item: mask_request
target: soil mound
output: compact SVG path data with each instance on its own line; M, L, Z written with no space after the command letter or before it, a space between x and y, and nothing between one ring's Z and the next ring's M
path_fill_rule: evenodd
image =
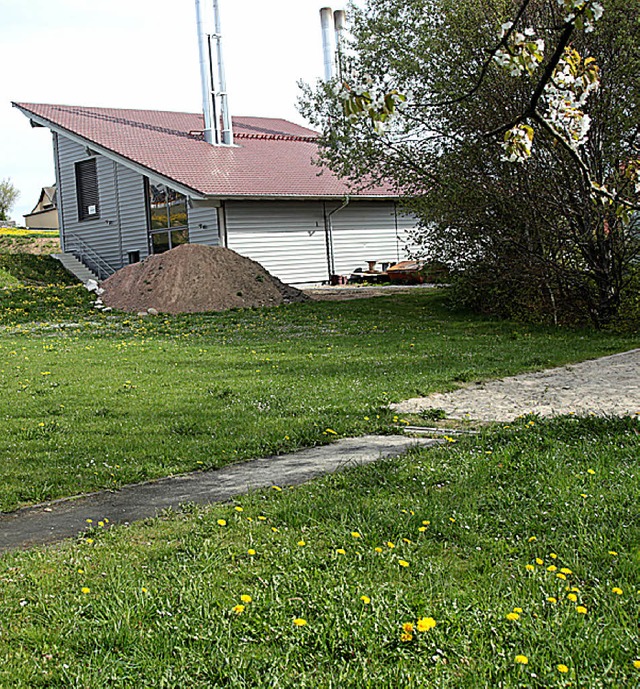
M226 248L191 244L186 244L164 253L152 256L141 262L124 267L108 278L102 285L103 291L102 300L106 306L130 312L141 312L150 309L169 314L221 311L233 308L247 308L279 305L285 303L305 301L309 298L299 290L283 283L265 270L261 265Z

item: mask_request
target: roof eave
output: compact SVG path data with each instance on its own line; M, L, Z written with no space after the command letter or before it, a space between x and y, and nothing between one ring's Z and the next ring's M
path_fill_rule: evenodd
M66 137L82 146L88 146L92 150L109 159L119 163L145 176L151 176L166 184L180 193L195 199L204 200L207 196L201 191L187 186L174 179L134 161L119 153L97 143L43 117L12 101L12 106L16 108L32 121L39 125Z

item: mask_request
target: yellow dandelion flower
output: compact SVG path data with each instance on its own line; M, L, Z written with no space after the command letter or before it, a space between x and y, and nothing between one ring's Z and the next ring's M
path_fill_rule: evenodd
M506 615L506 619L507 619L511 621L515 621L519 619L520 617L521 616L517 613L515 612L511 612Z
M513 610L513 612L518 613L522 613L523 611L523 609L519 607L515 607Z
M293 620L293 624L298 627L302 627L307 625L307 621L303 618L296 618Z
M559 664L555 667L557 667L558 672L563 673L563 674L568 673L569 669L566 665L562 664Z
M576 609L577 613L585 615L587 614L587 608L583 606L577 606Z
M221 526L226 526L227 523L225 519L218 519L217 522L218 525Z
M276 527L271 527L272 532L276 533L278 532L278 528Z
M420 532L424 532L428 529L427 528L426 526L422 526L418 528L419 533Z
M244 508L240 506L235 506L235 511L239 512L243 512L244 510Z
M557 569L558 568L554 565L551 565L547 567L547 571L551 572L555 572Z
M587 473L591 475L595 475L596 471L591 468L590 467L587 471Z
M452 517L449 517L449 521L452 523L455 523L456 521L456 519Z
M105 526L105 522L101 521L99 521L98 524L98 526L102 528L103 527Z
M141 587L141 592L143 593L147 593L148 591L149 590L145 587Z
M437 623L434 618L430 617L424 618L419 618L417 622L417 630L420 632L425 632L435 627Z
M361 534L359 532L355 531L353 531L352 533L351 531L351 536L356 539L361 538Z
M560 572L559 571L556 575L556 577L562 580L566 580L566 575Z
M425 526L429 526L431 522L428 520L423 520L422 524Z
M248 555L252 556L256 555L256 550L251 548L247 550Z
M612 590L613 593L618 595L622 595L623 594L623 590L621 588L617 587L613 587Z
M547 601L550 603L554 604L557 603L557 599L555 597L549 596L551 597L547 597Z
M339 548L334 551L338 554L343 555L347 554L346 553L345 549Z
M373 550L378 553L382 553L383 551L384 550L380 547L377 547Z
M540 566L544 564L544 561L540 558L536 558L535 563L536 561L536 564L540 565Z
M84 574L84 570L83 569L79 569L76 571L80 574Z
M85 522L89 524L93 523L93 520L89 518L84 521L87 521Z
M403 632L400 637L401 642L408 642L412 641L413 637L413 634L407 632Z
M524 655L516 655L515 657L515 661L516 663L525 665L529 662L527 657Z
M258 518L259 521L266 521L267 519L267 517L262 515L259 515Z
M394 543L390 541L386 542L387 547L391 549L394 549L395 547Z
M240 604L236 605L232 608L232 612L233 612L238 615L243 613L245 609L245 605Z
M250 603L252 602L252 598L251 596L247 594L243 594L240 598L243 603Z
M413 633L414 629L414 626L412 622L404 622L402 626L403 631L408 634Z
M560 569L560 572L566 575L570 575L573 573L570 569L565 567Z
M533 542L537 541L537 537L535 536L531 536L530 538L529 536L528 542Z
M339 434L334 430L330 428L327 428L325 431L325 433L335 435Z
M94 543L94 539L90 538L86 538L88 539L85 539L85 542L90 545Z
M608 555L617 556L619 552L611 550L607 552L610 554Z
M636 669L640 669L640 660L637 659L633 661L633 665Z
M525 569L529 571L533 571L535 570L535 566L531 564L527 564L525 567Z
M303 540L299 540L297 543L298 546L302 547L306 546L306 542Z
M558 558L557 554L553 553L551 553L550 552L549 557L553 559L557 559Z
M586 498L589 496L585 493L581 493L580 495L582 498Z
M366 605L367 605L371 603L371 598L365 595L361 595L360 600Z
M400 566L405 567L409 567L409 563L405 560L399 560L398 563Z
M282 491L282 488L276 485L274 485L270 487L273 488L271 489L278 491Z
M402 541L407 544L411 544L412 543L410 539L406 538L403 538Z
M86 595L87 594L89 594L91 590L90 588L86 586L81 588L81 592Z
M568 599L573 602L577 602L577 595L574 593L569 593L567 596Z

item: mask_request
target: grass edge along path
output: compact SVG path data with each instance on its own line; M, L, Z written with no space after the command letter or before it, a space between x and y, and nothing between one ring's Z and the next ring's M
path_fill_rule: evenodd
M531 418L447 445L445 449L418 450L405 457L335 474L294 489L270 488L221 506L186 508L186 512L111 530L97 514L93 532L59 547L7 555L0 559L0 686L161 687L377 687L511 688L637 686L640 680L640 644L637 621L640 611L640 525L638 521L640 420L563 417L546 422Z
M404 420L389 410L389 402L450 389L470 381L504 376L628 349L638 340L606 333L559 331L448 313L439 294L424 293L338 303L310 303L275 309L147 319L126 315L79 314L76 323L34 322L32 312L55 315L71 289L50 294L51 303L27 290L35 306L20 305L21 323L0 334L0 398L2 402L3 432L0 436L0 511L99 489L114 489L137 482L325 444L338 437L394 433Z

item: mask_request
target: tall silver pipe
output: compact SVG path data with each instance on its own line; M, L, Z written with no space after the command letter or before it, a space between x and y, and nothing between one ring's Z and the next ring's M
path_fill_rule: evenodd
M327 83L335 77L335 65L334 30L332 26L333 22L333 12L331 8L325 7L320 10L322 33L324 69L324 78Z
M221 27L220 14L218 0L213 0L213 4L215 28L216 52L218 67L218 79L220 106L222 121L222 143L228 145L233 145L233 140L232 121L229 106L223 57L221 38Z
M201 79L202 101L205 128L204 133L205 140L209 143L213 143L214 139L213 130L213 116L212 112L213 108L213 85L211 82L211 73L209 61L209 51L208 38L205 32L202 14L202 9L200 0L196 0L196 15Z

